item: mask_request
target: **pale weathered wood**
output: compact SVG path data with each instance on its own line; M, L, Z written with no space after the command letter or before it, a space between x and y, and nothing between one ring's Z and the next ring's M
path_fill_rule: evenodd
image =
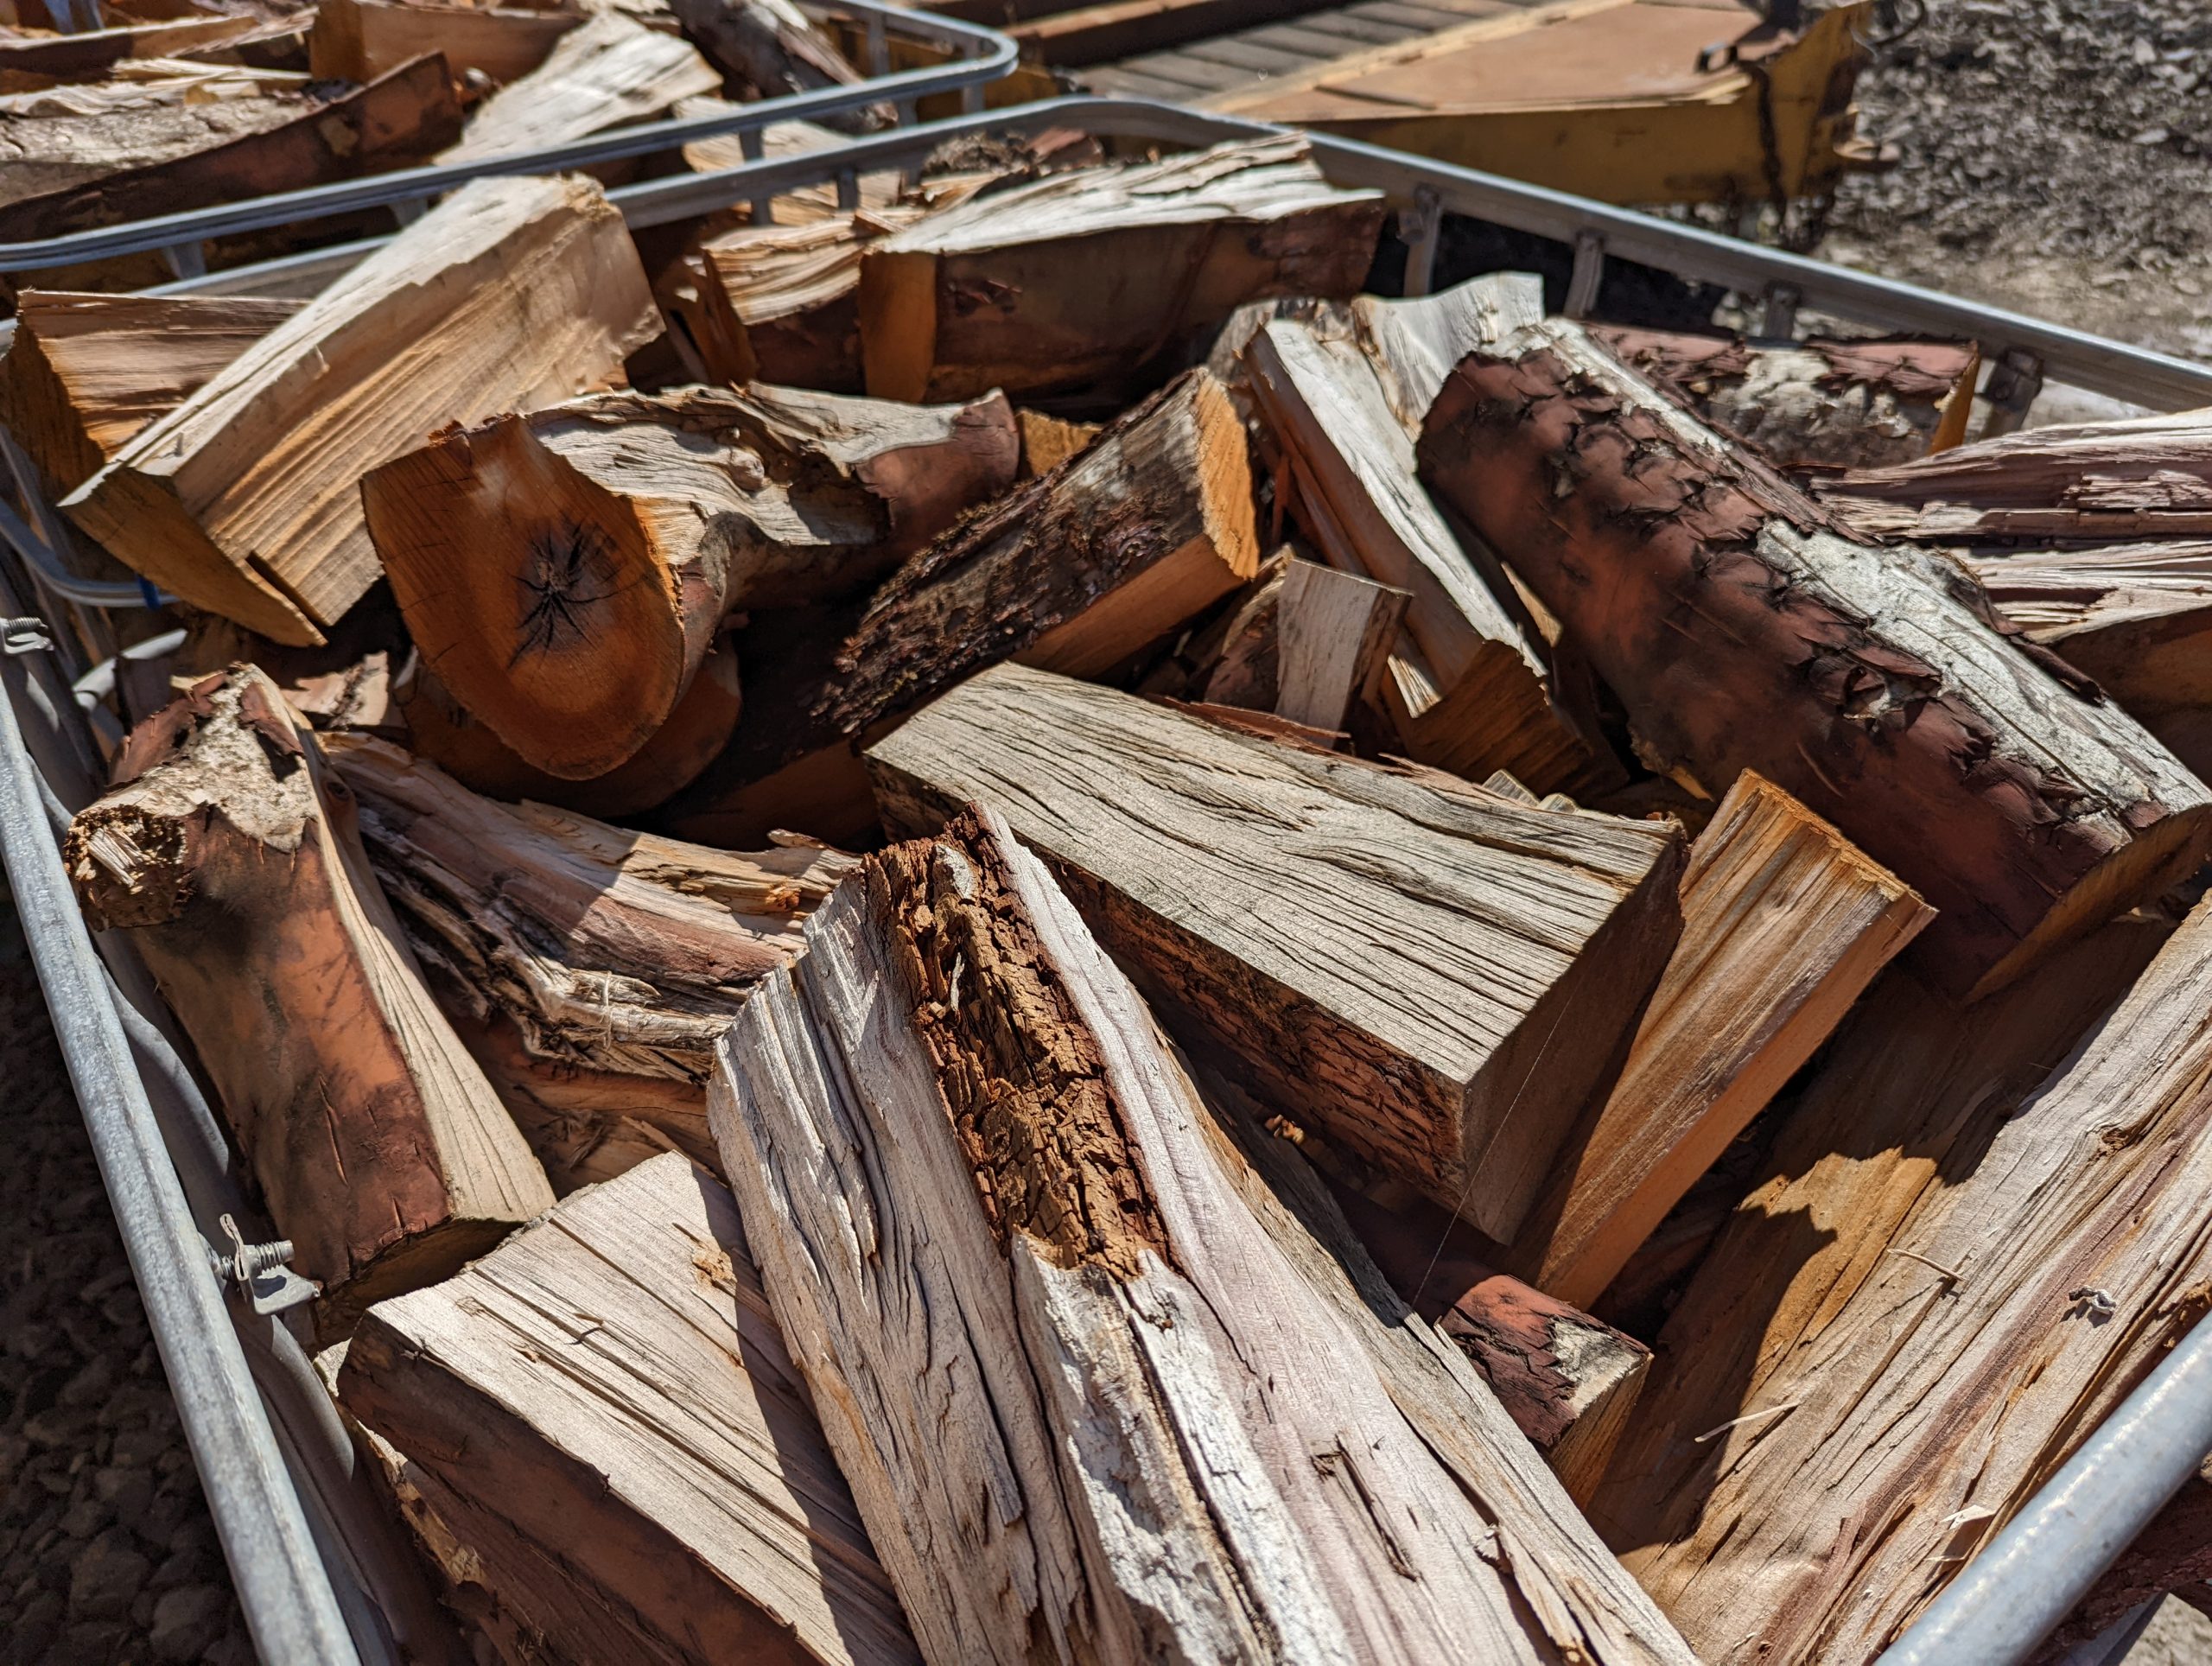
M681 99L712 92L721 84L716 72L683 37L650 29L618 12L602 11L561 35L541 65L486 99L470 115L459 142L440 155L442 162L464 162L550 146L663 116Z
M1916 947L1951 989L1983 993L2196 868L2212 836L2212 795L2133 720L1999 634L1980 590L1956 565L1923 552L1885 550L1843 534L1811 502L1622 367L1574 324L1560 321L1525 329L1497 352L1470 354L1444 386L1421 441L1423 474L1517 571L1619 697L1648 758L1718 795L1746 767L1789 791L1940 911Z
M1374 694L1405 617L1409 593L1309 562L1293 562L1287 570L1277 614L1278 676L1274 710L1295 722L1328 731L1347 730L1355 708Z
M836 600L884 575L899 560L1014 483L1020 447L1011 408L1000 395L964 406L920 408L755 385L740 392L689 388L662 396L608 393L440 433L430 445L373 470L361 484L367 527L416 644L461 703L530 765L565 779L590 779L620 766L660 728L687 690L726 618L748 609Z
M1382 692L1405 756L1474 779L1504 768L1540 791L1588 786L1618 775L1611 758L1552 704L1548 671L1529 633L1499 601L1416 478L1414 442L1394 411L1384 378L1418 397L1444 351L1436 337L1417 333L1424 320L1441 328L1466 312L1401 302L1414 314L1376 309L1377 340L1405 362L1386 371L1381 347L1363 349L1351 311L1309 322L1279 318L1256 332L1243 353L1253 396L1287 463L1293 512L1331 564L1410 591L1414 600ZM1491 339L1470 335L1461 353Z
M995 386L1014 394L1126 376L1188 335L1223 320L1240 303L1269 295L1349 296L1358 289L1370 263L1384 208L1378 193L1334 189L1324 181L1302 138L1287 135L1144 162L1071 170L975 199L870 243L861 251L859 302L865 379L872 394L914 401L969 397Z
M427 0L318 0L309 41L310 67L316 78L366 81L424 52L443 57L448 73L458 79L474 70L502 86L519 80L543 64L560 39L586 19L581 10L435 3Z
M1682 392L1700 416L1759 447L1772 461L1789 468L1877 467L1902 463L1957 445L1965 438L1980 358L1974 344L1923 340L1808 339L1787 342L1748 341L1741 336L1700 334L1593 324L1590 333L1626 365Z
M1660 1368L1592 1508L1593 1521L1711 1662L1871 1659L1958 1570L2194 1320L2208 1273L2201 1202L2206 1180L2207 917L2200 912L2144 970L2169 927L2139 915L2116 922L1964 1013L1900 965L1873 992L1784 1124L1770 1167L1699 1270L1660 1339ZM2112 1315L2094 1313L2081 1291L2110 1294Z
M117 763L118 784L72 823L64 855L92 925L130 932L194 1044L278 1230L295 1243L294 1267L325 1284L323 1323L340 1332L366 1303L444 1276L550 1204L551 1191L513 1124L433 1004L362 850L348 795L327 775L317 743L259 671L245 665L207 679L133 733Z
M1945 544L2005 538L2133 539L2212 535L2212 410L2196 410L2116 421L2037 428L1975 442L1910 463L1850 473L1815 486L1822 502L1865 534Z
M744 854L721 851L632 831L538 804L502 804L468 791L437 768L385 741L333 737L334 766L355 794L368 855L423 962L442 966L481 1011L494 1007L517 1022L532 1053L608 1074L655 1076L702 1086L711 1068L711 1046L744 989L797 953L802 921L855 864L849 855L803 844Z
M669 809L671 830L710 844L754 845L778 826L842 843L860 837L875 817L856 752L865 739L960 678L1007 657L1080 677L1100 675L1173 633L1254 575L1260 562L1245 435L1219 385L1198 369L1122 416L1081 454L1000 499L915 556L868 599L798 631L767 614L744 638L748 684L757 691L729 750Z
M516 1622L536 1646L508 1660L810 1663L885 1666L919 1659L762 1292L735 1204L717 1180L671 1154L579 1194L447 1283L378 1305L350 1342L336 1384L343 1408L386 1447L410 1515L464 1612L493 1608Z
M2158 717L2212 705L2212 542L2178 541L2033 550L1977 556L1967 563L2001 614L2083 672L2156 733Z
M588 179L483 178L464 187L338 280L127 445L64 506L112 555L181 598L286 643L313 642L367 590L379 572L360 510L359 478L371 468L423 442L440 424L569 397L623 379L623 359L659 332L658 315L621 217Z
M1683 931L1611 1095L1572 1141L1539 1204L1499 1264L1577 1307L1592 1306L1644 1238L1821 1045L1875 976L1927 925L1934 913L1898 878L1869 860L1802 804L1751 771L1743 773L1694 843L1681 887Z
M86 481L149 422L163 416L302 305L300 302L254 297L103 295L29 290L17 297L16 336L0 363L0 420L35 464L50 494L58 498Z
M1681 833L1670 825L1526 810L1465 785L1451 793L1362 761L1268 741L1070 678L1005 665L954 689L868 751L887 825L913 830L969 800L1001 806L1019 834L1051 861L1107 944L1187 1033L1233 1059L1257 1092L1500 1238L1511 1236L1584 1102L1610 1085L1681 925L1675 893L1684 857Z
M1495 1436L1496 1408L1407 1407L1421 1382L1338 1272L1224 1138L1141 1003L1040 866L988 811L946 834L886 851L810 922L808 954L748 1000L728 1037L709 1109L778 1318L829 1417L824 1427L926 1656L939 1662L1133 1662L1142 1659L1563 1660L1656 1660L1685 1657L1649 1611L1580 1583L1543 1542L1572 1511L1524 1467L1453 1461Z

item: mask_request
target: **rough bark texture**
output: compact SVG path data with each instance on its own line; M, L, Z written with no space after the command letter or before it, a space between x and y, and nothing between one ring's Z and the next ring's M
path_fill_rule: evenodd
M1357 290L1371 262L1384 211L1379 193L1341 191L1326 185L1300 137L1288 137L1227 143L1160 161L1071 170L945 209L861 250L859 299L863 364L870 392L907 400L969 398L995 386L1013 395L1128 376L1248 301L1268 296L1347 296Z
M278 1230L295 1243L294 1266L326 1285L323 1321L339 1331L369 1301L442 1277L551 1203L546 1180L490 1088L434 1007L361 849L349 793L325 773L317 745L261 672L245 665L208 679L134 732L117 763L118 785L73 823L64 855L92 927L130 931L196 1047Z
M1580 1106L1611 1082L1681 925L1674 895L1684 855L1679 831L1665 824L1532 811L1462 784L1443 792L1374 765L1243 734L1111 690L1016 667L997 667L950 692L868 750L887 826L919 830L969 800L1001 806L1017 832L1048 858L1106 943L1189 1034L1232 1058L1260 1093L1501 1238L1516 1228Z
M2211 1264L2200 1199L2207 1167L2207 917L2202 912L2143 970L2165 928L2139 917L2116 922L1985 1003L1962 1014L1901 967L1872 995L1782 1129L1767 1179L1746 1198L1660 1338L1660 1366L1592 1517L1687 1635L1715 1663L1807 1658L1858 1663L1878 1652L2073 1450L2200 1313Z
M1171 633L1253 575L1260 562L1244 435L1217 384L1203 370L1192 372L1122 417L1085 451L976 515L908 561L864 605L813 622L811 630L757 626L746 639L747 687L758 691L728 754L669 810L673 830L709 843L756 844L774 826L845 842L874 820L855 747L868 736L963 677L1005 658L1078 676L1100 674ZM830 785L819 790L823 820L809 819L809 793L790 791L793 770L816 772Z
M1212 1120L1141 1005L1036 862L987 812L945 835L885 851L809 924L809 954L755 992L728 1037L710 1108L773 1307L828 1418L824 1428L926 1656L934 1660L1121 1663L1160 1658L1684 1660L1678 1643L1612 1579L1584 1583L1566 1500L1508 1462L1464 1472L1454 1457L1495 1437L1490 1408L1415 1402L1413 1362L1394 1356L1337 1264L1290 1220Z
M1975 389L1980 353L1973 344L1902 340L1830 340L1815 337L1792 342L1753 342L1743 338L1594 325L1590 333L1626 365L1681 391L1700 417L1757 446L1774 462L1789 469L1875 467L1903 463L1958 445L1965 437Z
M1500 1263L1552 1294L1586 1308L1596 1302L1645 1237L1815 1052L1882 968L1927 925L1933 913L1900 880L1869 860L1789 795L1746 770L1693 844L1681 892L1684 927L1618 1083L1599 1110L1575 1132L1538 1206Z
M395 1489L461 1611L495 1617L487 1635L530 1644L501 1651L516 1666L542 1659L888 1666L919 1660L764 1296L735 1205L724 1187L680 1155L667 1154L574 1199L446 1284L378 1305L350 1343L337 1382L341 1405L386 1447Z
M625 357L659 332L658 315L626 226L595 185L579 178L473 181L346 274L162 418L149 425L65 505L80 525L127 564L188 601L286 643L315 642L369 588L379 572L360 510L359 479L370 469L419 444L440 424L575 395L621 379Z
M1502 352L1471 354L1443 388L1421 442L1424 473L1528 582L1621 699L1647 752L1716 795L1748 767L1789 791L1940 910L1919 945L1947 988L1983 993L2196 867L2212 832L2212 796L2134 721L1999 634L1980 591L1958 566L1935 556L1880 550L1842 535L1802 495L1656 396L1573 325L1560 321L1522 333Z
M613 392L437 435L431 444L374 470L361 485L367 525L416 642L461 703L529 764L564 779L589 779L622 765L666 722L730 614L835 599L862 587L1014 480L1020 445L1011 409L999 395L964 406L920 409L756 385L739 393L692 388L658 397Z

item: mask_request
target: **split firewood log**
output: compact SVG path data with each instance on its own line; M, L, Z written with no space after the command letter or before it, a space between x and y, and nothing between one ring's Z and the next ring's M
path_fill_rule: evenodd
M1378 347L1363 347L1349 308L1341 317L1274 321L1257 332L1243 352L1253 396L1286 462L1291 511L1330 564L1410 591L1414 599L1381 692L1401 749L1414 760L1476 779L1505 769L1539 791L1587 789L1617 780L1619 770L1605 747L1553 703L1548 670L1535 642L1481 575L1489 552L1466 550L1417 480L1414 442L1391 410ZM1384 345L1409 355L1408 314L1382 312ZM1389 374L1417 385L1427 377L1412 363ZM1448 315L1426 303L1397 303L1440 321ZM1484 344L1478 336L1465 342L1462 352Z
M714 67L683 37L655 30L617 12L601 11L560 35L542 64L487 99L471 114L459 142L440 154L440 162L464 162L542 148L664 116L682 99L712 92L720 83Z
M683 1157L670 1154L575 1197L448 1282L378 1305L349 1344L336 1380L340 1405L374 1440L406 1514L461 1612L477 1618L508 1662L644 1660L694 1666L742 1660L792 1666L904 1666L919 1657L772 1314L730 1194Z
M449 975L479 1020L494 1009L515 1022L534 1056L608 1075L655 1077L704 1088L714 1043L744 990L797 953L803 919L854 866L852 856L802 843L746 854L721 851L619 828L540 804L502 804L469 791L435 767L382 741L335 736L328 742L336 771L354 792L368 857L406 925L417 957Z
M1570 322L1526 329L1502 348L1463 360L1433 408L1421 447L1424 474L1535 591L1620 700L1649 758L1716 796L1748 767L1789 791L1940 910L1918 945L1947 988L1974 995L2001 986L2044 955L2193 870L2212 838L2212 795L2136 722L2049 659L2038 660L1998 633L1986 597L1955 563L1855 540L1780 478L1654 392Z
M83 528L126 564L186 600L286 643L315 643L372 584L380 570L362 518L359 482L367 471L418 444L439 425L570 397L622 379L624 359L659 331L658 315L621 216L588 180L485 178L465 186L345 275L133 440L63 506Z
M1103 423L1065 420L1035 410L1021 409L1016 414L1021 436L1022 474L1025 478L1044 474L1086 448L1103 429Z
M391 681L391 700L410 747L477 792L504 800L533 799L599 817L629 817L660 805L697 778L726 747L735 732L742 704L737 658L725 637L703 663L663 723L630 758L604 775L580 781L553 776L530 765L460 703L417 653L410 653Z
M864 740L962 677L1007 657L1077 676L1098 676L1173 633L1255 575L1260 561L1244 432L1217 383L1199 369L1125 414L1079 455L1014 491L916 555L868 599L798 630L766 614L743 637L747 685L757 691L729 750L668 808L670 830L706 843L754 845L777 826L846 843L874 824L874 809L856 748Z
M748 102L784 97L835 86L853 85L861 79L826 32L789 0L670 0L670 8L684 32L728 82L734 95ZM823 118L843 131L858 132L888 124L890 112L879 105Z
M1277 680L1274 710L1292 722L1324 731L1347 731L1357 709L1373 698L1406 616L1410 593L1311 562L1293 562L1287 569L1276 610Z
M435 55L417 57L365 86L345 90L334 99L314 101L282 124L183 155L115 171L81 184L16 200L0 207L0 241L35 243L70 233L345 180L429 162L460 133L462 116L445 66Z
M0 360L0 420L32 460L50 497L60 498L88 480L140 429L181 403L269 332L302 309L299 301L249 296L105 295L28 290L17 297L15 340Z
M1131 376L1198 330L1220 323L1240 303L1270 295L1351 296L1370 265L1384 208L1379 194L1328 186L1300 137L1233 142L1154 162L1112 165L1053 175L945 209L867 245L861 252L859 302L862 354L869 392L912 401L971 397L995 386L1016 394Z
M1501 1239L1511 1238L1583 1103L1611 1084L1681 925L1675 895L1685 851L1673 825L1526 809L1461 782L1438 788L1364 761L1265 740L1072 678L1001 665L950 691L868 751L887 827L919 830L970 800L995 805L1058 872L1106 943L1188 1039L1226 1059L1260 1096Z
M1127 1662L1164 1657L1686 1661L1688 1656L1578 1524L1569 1504L1451 1350L1305 1227L1217 1126L1142 1005L1039 864L988 811L876 856L809 922L807 954L755 990L725 1040L709 1110L772 1304L819 1405L840 1408L823 1428L925 1656L938 1662Z
M1785 1121L1768 1166L1694 1276L1659 1340L1661 1364L1591 1508L1592 1519L1705 1657L1713 1662L1871 1658L1890 1642L2194 1322L2208 1267L2197 1204L2206 1167L2207 917L2200 912L2152 958L2171 927L2139 914L2118 920L1965 1012L1902 964L1872 991Z
M294 1267L325 1284L322 1324L341 1333L365 1304L443 1277L551 1204L551 1192L518 1132L432 1002L359 844L350 794L327 774L316 741L258 670L242 665L208 679L134 732L118 761L117 785L73 822L64 855L92 928L129 931L196 1047L277 1230L295 1244Z
M2133 540L2212 535L2212 410L2021 430L1887 468L1853 471L1815 485L1822 502L1866 536L1951 544L2006 539Z
M1974 344L1926 340L1807 339L1802 341L1762 342L1735 337L1592 324L1589 333L1629 366L1683 393L1699 416L1760 448L1772 461L1788 469L1877 467L1907 462L1959 445L1966 437L1980 358Z
M1968 565L2001 614L2089 677L2135 716L2157 728L2156 719L2173 712L2212 707L2212 541L2177 541L1989 552L1970 558Z
M1681 889L1683 929L1617 1084L1573 1138L1533 1214L1498 1263L1548 1293L1584 1308L1593 1306L1645 1237L1813 1053L1882 968L1925 927L1933 913L1900 880L1865 856L1790 796L1747 769L1694 843Z
M519 80L541 66L561 38L586 20L578 10L432 3L429 0L319 0L309 39L310 69L316 79L366 82L426 52L443 57L449 74L460 81L474 70L500 86Z
M960 407L918 408L756 385L741 393L692 388L658 397L613 392L439 433L431 444L375 469L361 483L366 525L416 642L446 687L524 761L563 779L591 779L624 764L665 724L731 614L837 598L868 583L1015 479L1020 445L1012 410L1001 395Z

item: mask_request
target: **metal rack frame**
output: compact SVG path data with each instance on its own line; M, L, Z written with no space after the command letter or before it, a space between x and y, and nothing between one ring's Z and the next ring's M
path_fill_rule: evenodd
M213 1273L220 1214L247 1218L223 1142L132 948L112 938L95 945L73 900L55 843L68 813L97 791L98 763L38 620L19 617L0 634L0 845L55 1025L248 1618L265 1658L287 1662L442 1658L444 1650L421 1577L352 1467L354 1455L290 1332ZM1589 310L1611 256L1767 298L1770 327L1781 334L1801 305L1889 328L1970 336L2012 375L2012 398L2022 405L2041 376L2152 407L2212 404L2212 367L1544 188L1342 140L1313 137L1315 156L1333 181L1382 188L1398 207L1411 294L1427 289L1442 213L1464 214L1564 242L1576 251L1570 305ZM2195 1330L1980 1553L1884 1659L1886 1666L2006 1666L2026 1656L2212 1449L2212 1325ZM1073 128L1110 140L1192 147L1281 130L1145 101L1073 97L874 135L828 151L627 187L611 194L635 229L663 225L829 182L849 202L865 171L913 169L944 140L975 132ZM434 169L94 234L139 249L362 207L365 190L391 203L454 181ZM377 239L165 285L166 293L299 287L360 258ZM51 515L18 469L25 515L0 514L0 537L55 606L72 601L48 539ZM2103 1662L2141 1628L2140 1612L2069 1660ZM26 614L22 601L0 547L0 615ZM664 127L649 146L638 129L607 139L629 156L671 141ZM542 165L581 166L573 146L538 154ZM840 0L855 10L889 10L868 0Z

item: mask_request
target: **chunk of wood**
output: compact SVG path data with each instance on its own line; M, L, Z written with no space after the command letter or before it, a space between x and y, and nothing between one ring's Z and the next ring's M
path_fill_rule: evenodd
M1067 421L1035 410L1023 409L1016 412L1021 437L1022 472L1025 477L1045 474L1084 448L1101 432L1102 423Z
M283 124L304 110L320 108L337 89L308 90L302 77L283 73L174 60L158 69L148 65L126 79L86 85L41 86L41 90L0 95L0 151L9 161L0 177L0 203L10 203L85 185L120 171L156 164Z
M560 36L542 64L483 102L471 116L459 141L438 156L441 162L466 162L543 148L663 116L683 98L709 92L720 85L716 72L683 37L653 29L617 12L602 10Z
M1503 1240L1516 1230L1583 1103L1611 1084L1681 925L1675 901L1684 843L1672 825L1526 810L1468 785L1449 793L1374 765L1256 737L1075 680L1006 665L970 679L868 749L887 827L918 829L969 800L1001 807L1016 831L1049 860L1108 944L1188 1037L1233 1060L1256 1093Z
M2046 954L2194 869L2212 837L2212 796L2136 722L1999 635L1982 594L1955 563L1853 539L1787 484L1656 394L1571 323L1524 330L1500 352L1471 354L1444 387L1421 442L1423 473L1523 578L1620 698L1649 757L1718 794L1749 767L1791 792L1941 911L1918 944L1945 987L1973 995L1999 987Z
M670 296L671 312L681 318L706 375L735 387L756 379L845 393L859 393L863 385L858 331L859 251L884 211L830 215L795 225L743 228L709 242L684 264L688 270Z
M117 764L117 785L72 823L64 855L93 930L129 930L196 1047L278 1230L295 1243L294 1267L325 1284L322 1322L340 1332L367 1303L445 1276L552 1202L544 1177L490 1087L434 1007L361 849L349 796L327 775L317 743L259 671L244 665L207 679L133 733Z
M131 442L64 505L79 525L126 564L186 600L285 643L314 643L367 588L380 571L361 514L359 481L368 470L420 444L435 427L563 398L621 380L626 356L658 333L658 315L621 216L588 180L488 178L469 183L359 264Z
M410 748L475 791L505 800L534 799L600 817L630 816L658 806L697 778L725 748L734 734L742 705L737 658L725 639L719 651L710 652L663 725L628 760L604 775L580 781L550 775L526 762L455 699L418 654L411 654L391 684L391 700Z
M417 58L371 84L304 109L283 124L173 158L108 174L96 181L17 200L0 208L0 241L33 243L79 232L319 185L428 162L460 133L462 116L442 60L432 56Z
M1858 470L1815 485L1821 501L1866 536L1948 544L2002 539L2126 540L2212 535L2212 410L2022 430L1889 468Z
M1541 791L1583 786L1618 776L1618 766L1553 706L1548 671L1529 635L1498 599L1417 480L1413 442L1392 410L1382 372L1351 334L1347 318L1333 328L1280 318L1257 332L1243 352L1253 396L1287 463L1293 512L1331 565L1410 591L1413 600L1382 691L1406 756L1475 779L1503 768ZM1402 381L1425 381L1420 368L1407 366Z
M1746 769L1694 843L1681 887L1682 932L1617 1084L1577 1137L1502 1264L1544 1290L1582 1308L1594 1305L1646 1237L1820 1046L1878 973L1930 921L1934 912L1897 877L1868 859L1795 798Z
M870 393L912 401L970 397L996 386L1012 393L1069 387L1133 373L1192 333L1224 320L1238 303L1271 295L1351 296L1363 283L1384 214L1379 193L1339 190L1325 183L1300 137L1230 143L1160 161L1072 170L976 199L870 243L861 252L859 301L863 362Z
M856 748L866 738L965 676L1007 657L1075 676L1097 676L1172 633L1254 575L1260 562L1245 436L1217 382L1199 369L1125 414L1081 455L1002 498L912 557L862 606L840 610L809 632L757 627L746 637L747 684L760 691L728 753L670 809L671 830L709 844L757 845L777 826L842 843L856 839L874 820Z
M658 1077L704 1087L714 1042L745 989L797 953L803 919L854 866L854 858L823 847L796 845L740 855L618 828L539 804L501 804L467 790L437 768L382 741L349 738L333 741L334 767L355 793L368 857L406 924L417 956L447 971L480 1014L495 1008L514 1021L534 1055L608 1074Z
M841 54L827 33L789 0L671 0L670 8L686 35L699 47L740 98L748 101L785 97L830 86L855 84L862 78ZM857 111L828 118L834 125L856 131L887 124L880 117Z
M1762 342L1735 335L1703 334L1593 324L1590 334L1630 366L1681 391L1700 417L1760 448L1773 462L1790 469L1876 467L1904 463L1960 444L1966 437L1980 358L1974 344L1923 340L1807 339L1802 341Z
M448 73L458 80L473 70L503 86L518 81L543 65L560 39L586 20L583 12L527 7L431 3L427 0L319 0L309 39L310 68L316 78L367 82L417 55L430 52L444 59Z
M2212 1179L2212 912L2201 906L2127 989L2142 945L2124 921L1992 1004L1960 1016L1909 983L1845 1046L1786 1130L1772 1181L1748 1201L1690 1289L1662 1345L1699 1368L1647 1402L1598 1503L1601 1522L1646 1586L1714 1663L1801 1657L1871 1658L1898 1634L2196 1322L2211 1269L2198 1201ZM2117 955L2119 976L2099 972L2099 955Z
M397 1456L400 1480L439 1529L435 1559L462 1593L460 1606L496 1606L559 1659L892 1663L919 1658L763 1294L736 1207L724 1187L680 1155L667 1154L575 1197L449 1282L378 1305L353 1339L337 1381L341 1405Z
M1277 616L1278 666L1275 712L1296 722L1322 730L1347 730L1356 706L1370 699L1382 677L1392 644L1399 634L1410 598L1409 593L1309 562L1292 562L1287 570Z
M179 59L189 54L209 54L256 35L291 27L305 15L273 8L275 18L251 10L216 16L196 16L0 41L0 76L37 77L41 83L97 81L113 73L124 60Z
M1613 1609L1544 1554L1569 1508L1501 1464L1471 1479L1452 1461L1484 1438L1434 1402L1409 1411L1419 1382L1329 1261L1224 1138L1140 1002L1037 862L988 811L945 834L883 852L810 922L808 954L757 989L732 1025L709 1106L774 1308L820 1403L842 1408L824 1427L925 1654L934 1660L1132 1662L1154 1657L1560 1660L1565 1631L1590 1659L1685 1659L1649 1611ZM1516 1546L1511 1559L1482 1554L1493 1532Z
M1014 480L1020 446L1012 410L1001 395L966 406L918 408L755 385L741 393L692 388L658 397L613 392L440 433L429 446L382 466L361 482L367 526L416 642L457 698L526 763L566 779L592 779L624 764L661 728L688 689L727 617L747 609L836 599L868 583Z
M18 296L15 339L0 363L0 420L32 460L50 496L60 497L86 480L146 424L168 412L304 304L295 301L240 296L104 295L29 290Z
M1971 570L2002 615L2086 675L2134 715L2157 728L2156 719L2169 714L2212 706L2212 541L2173 541L1988 553L1968 560Z

